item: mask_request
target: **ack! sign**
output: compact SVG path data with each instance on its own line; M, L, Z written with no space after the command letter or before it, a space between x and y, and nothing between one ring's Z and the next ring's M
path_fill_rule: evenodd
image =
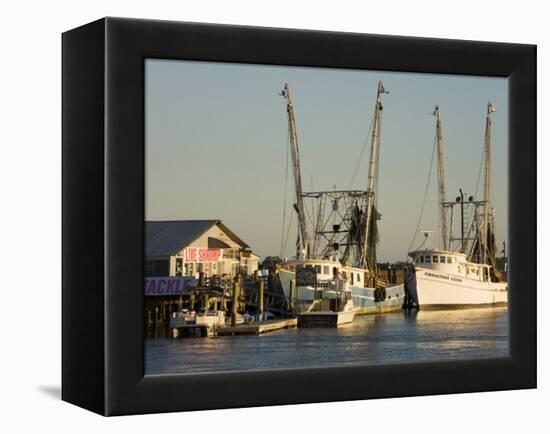
M221 255L221 249L209 248L192 248L190 247L185 249L184 254L184 258L185 262L190 263L195 263L218 262Z
M183 289L196 287L196 279L191 276L183 276L181 277L149 277L145 278L145 283L144 288L146 297L147 296L180 295Z

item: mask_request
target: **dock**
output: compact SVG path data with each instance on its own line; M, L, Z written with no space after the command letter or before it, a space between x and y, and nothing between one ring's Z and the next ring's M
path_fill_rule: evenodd
M266 333L284 329L293 328L297 326L297 318L285 319L269 320L231 326L215 326L200 324L201 325L191 324L172 328L172 338L189 337L207 337L226 336L249 335L260 335Z
M258 335L270 332L289 328L293 328L297 326L297 318L293 318L289 319L270 320L253 323L222 327L217 329L217 336L251 335Z

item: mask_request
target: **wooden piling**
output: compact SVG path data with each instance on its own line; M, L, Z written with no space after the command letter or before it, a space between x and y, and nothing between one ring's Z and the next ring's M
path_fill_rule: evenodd
M258 304L258 313L261 321L263 319L264 313L264 285L265 283L263 279L259 279L259 284L258 297L259 295Z
M240 289L240 282L238 278L236 278L233 284L232 303L232 313L231 326L234 327L236 326L237 313L238 307L238 301Z
M289 310L291 313L294 309L295 287L295 280L291 278L290 282L289 301L288 306L289 304Z

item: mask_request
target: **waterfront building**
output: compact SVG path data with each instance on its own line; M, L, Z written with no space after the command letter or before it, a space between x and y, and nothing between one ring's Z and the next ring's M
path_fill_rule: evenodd
M145 221L145 277L165 277L190 276L199 277L199 273L203 272L206 277L217 276L233 276L240 273L247 274L253 274L258 268L259 256L252 252L249 245L239 237L219 220L178 220L174 221Z

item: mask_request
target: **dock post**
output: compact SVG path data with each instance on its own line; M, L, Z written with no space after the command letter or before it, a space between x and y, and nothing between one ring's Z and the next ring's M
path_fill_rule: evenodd
M289 311L292 312L293 312L294 308L294 302L295 294L294 296L295 288L295 280L291 278L290 282L289 301Z
M234 280L233 286L232 301L232 313L231 326L234 327L236 326L237 313L238 307L238 300L240 287L240 283L238 277Z
M258 297L259 295L258 303L258 307L259 319L263 321L264 315L264 287L265 283L263 279L263 278L259 280L259 292Z

